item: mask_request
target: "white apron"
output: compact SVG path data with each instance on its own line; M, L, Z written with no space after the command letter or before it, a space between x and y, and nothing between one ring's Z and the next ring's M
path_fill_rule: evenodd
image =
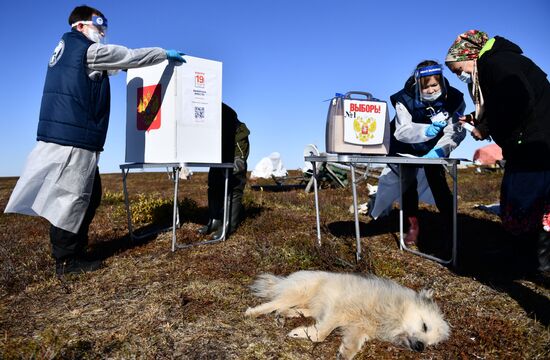
M399 183L398 166L393 165L391 167L396 171L392 171L389 165L384 168L378 180L378 187L374 204L371 215L375 220L380 216L384 216L388 214L392 207L394 202L399 202ZM433 205L435 202L426 178L423 167L417 170L417 190L420 201Z
M5 213L17 213L46 218L52 225L74 233L78 232L90 200L95 172L99 158L99 153L79 148L61 145L39 141L28 157L24 170L13 191L6 207Z

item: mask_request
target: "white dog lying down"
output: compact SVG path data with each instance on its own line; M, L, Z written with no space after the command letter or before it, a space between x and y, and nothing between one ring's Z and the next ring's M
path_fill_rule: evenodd
M315 324L307 327L301 326L294 329L287 335L291 337L309 339L315 342L321 342L335 329L340 328L343 338L338 354L345 359L352 359L361 348L365 341L372 339L384 340L419 352L424 350L425 346L436 344L448 338L450 330L432 296L431 291L422 290L418 293L387 279L346 273L332 273L320 271L298 271L286 277L281 277L266 273L259 276L251 286L253 294L269 301L253 308L247 308L245 315L254 317L273 312L286 317L311 317L315 319Z

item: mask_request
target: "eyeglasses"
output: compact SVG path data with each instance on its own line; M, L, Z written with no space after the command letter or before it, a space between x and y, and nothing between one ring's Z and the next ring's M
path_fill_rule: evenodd
M78 21L72 24L71 27L73 27L79 24L88 25L94 25L98 30L99 31L105 33L107 29L108 25L108 22L106 18L99 16L94 15L91 20L82 21Z

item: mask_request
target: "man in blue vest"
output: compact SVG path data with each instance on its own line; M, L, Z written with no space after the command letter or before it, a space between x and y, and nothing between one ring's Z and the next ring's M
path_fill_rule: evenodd
M24 170L11 196L5 211L45 217L51 224L50 235L52 255L56 262L56 274L60 276L69 273L78 273L96 270L102 266L101 261L86 259L89 226L100 203L102 192L98 165L99 155L103 148L109 123L110 105L110 93L109 76L122 70L157 64L167 59L181 63L185 61L179 51L156 48L129 49L123 46L102 44L108 27L107 18L98 10L84 5L74 8L68 19L71 30L63 35L56 47L48 65L40 111L37 135L38 142L29 156Z

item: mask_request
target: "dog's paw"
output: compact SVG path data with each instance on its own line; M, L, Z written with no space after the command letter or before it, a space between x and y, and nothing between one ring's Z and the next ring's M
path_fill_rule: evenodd
M294 329L287 334L288 337L295 338L308 338L307 333L306 335L305 327L299 327Z
M357 353L357 351L353 350L348 348L342 344L339 348L339 350L337 354L337 359L342 360L352 360Z
M351 360L353 359L354 355L349 355L351 354L344 353L340 350L337 354L336 359L339 360Z
M319 341L318 338L318 332L312 327L305 327L301 326L294 329L286 335L289 337L294 338L304 339L308 339L311 341L315 342Z
M255 312L254 308L249 307L245 312L245 316L250 317L257 317L258 314Z

